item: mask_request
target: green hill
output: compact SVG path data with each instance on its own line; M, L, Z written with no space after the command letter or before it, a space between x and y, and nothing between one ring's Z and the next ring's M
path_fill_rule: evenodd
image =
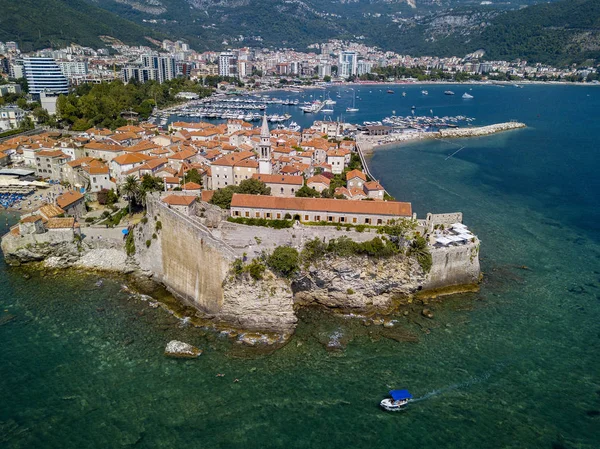
M158 32L122 18L115 14L80 0L0 0L0 41L16 41L24 52L47 47L58 47L74 43L98 48L105 46L98 36L109 35L130 44L150 44L144 36L161 37Z

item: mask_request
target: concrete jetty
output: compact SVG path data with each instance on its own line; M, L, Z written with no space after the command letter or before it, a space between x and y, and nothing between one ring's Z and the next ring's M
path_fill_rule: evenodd
M358 150L362 158L376 149L380 149L397 145L399 143L427 139L454 138L479 137L497 133L527 127L524 123L512 121L479 127L453 128L443 129L435 132L415 131L391 134L386 136L370 136L358 135L356 138Z

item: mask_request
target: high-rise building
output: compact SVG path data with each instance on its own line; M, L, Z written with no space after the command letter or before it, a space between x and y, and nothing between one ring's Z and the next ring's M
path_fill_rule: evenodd
M42 57L25 57L23 60L24 74L28 83L30 94L39 94L43 92L58 93L67 94L69 89L68 81L62 72L59 66L54 59Z
M218 59L219 73L220 76L234 76L235 74L236 63L235 62L233 53L229 52L221 52Z
M155 79L162 83L168 80L174 79L176 76L176 66L175 59L169 56L162 56L149 54L149 55L142 55L142 63L145 68L153 69L157 71Z
M338 75L343 78L347 78L357 74L357 53L353 51L342 51L339 56L339 62Z
M125 66L122 70L122 77L124 82L127 83L132 79L134 79L141 83L144 83L151 80L157 81L160 83L176 78L177 72L176 62L174 58L169 56L162 56L150 54L142 55L141 64Z
M57 63L61 69L62 73L68 78L79 76L84 76L88 74L88 63L85 61L58 61Z
M319 78L323 78L326 76L331 76L331 65L327 62L321 62L318 66L318 74Z

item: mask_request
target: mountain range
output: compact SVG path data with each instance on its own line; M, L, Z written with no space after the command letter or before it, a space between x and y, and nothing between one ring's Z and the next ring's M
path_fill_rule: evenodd
M509 2L462 0L18 0L0 0L0 41L17 40L24 51L73 42L98 47L103 45L99 37L108 35L131 44L150 43L152 39L185 39L197 50L217 50L229 47L252 46L305 49L310 44L334 38L357 41L406 54L418 55L461 56L479 49L485 49L487 59L509 59L522 58L532 62L559 64L580 63L590 59L600 59L600 0L566 0L536 4L535 0L514 0Z

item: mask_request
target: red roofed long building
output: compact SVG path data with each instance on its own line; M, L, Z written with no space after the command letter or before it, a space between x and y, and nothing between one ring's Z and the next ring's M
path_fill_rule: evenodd
M386 225L392 220L412 217L412 203L391 201L357 201L316 198L286 198L257 195L234 194L232 199L230 212L232 217L262 218L269 219L282 219L288 214L300 221L307 222L318 222L322 221L334 223L347 224Z

